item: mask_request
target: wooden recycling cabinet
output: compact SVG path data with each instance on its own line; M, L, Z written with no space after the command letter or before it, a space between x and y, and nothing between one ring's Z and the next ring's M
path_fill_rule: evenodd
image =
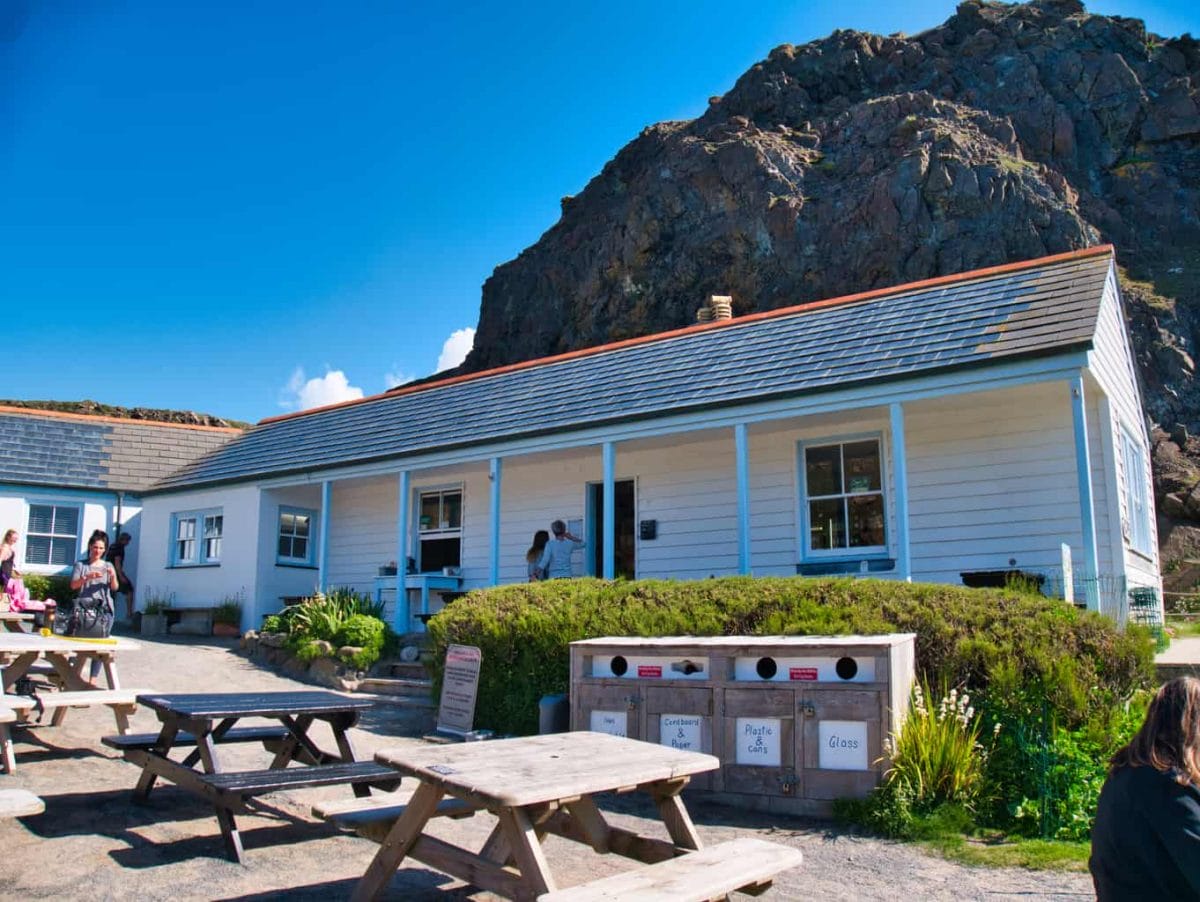
M870 636L598 638L571 643L571 729L610 733L712 754L723 762L719 771L693 779L692 787L738 807L798 814L828 814L836 797L863 797L878 784L886 767L883 739L900 730L914 681L914 633Z

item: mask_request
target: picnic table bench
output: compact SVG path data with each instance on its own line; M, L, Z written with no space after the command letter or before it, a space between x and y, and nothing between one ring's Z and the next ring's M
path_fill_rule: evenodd
M713 756L599 733L576 732L474 743L386 749L377 752L376 760L420 781L412 797L405 806L313 809L315 813L381 841L381 847L351 896L355 900L376 899L407 856L486 890L511 899L713 899L739 889L757 893L768 886L776 873L801 863L799 851L754 839L745 845L723 844L706 853L679 794L692 776L720 766ZM616 853L651 865L617 880L559 891L540 841L548 833L590 845L597 853ZM670 840L647 836L608 823L593 798L596 792L647 792L655 802ZM478 853L470 851L424 832L430 820L440 817L470 816L486 809L498 822Z
M143 768L134 791L135 800L147 799L157 779L165 779L212 802L228 857L241 863L244 852L234 815L245 811L247 798L272 792L308 787L348 784L357 796L369 796L371 787L394 788L400 781L395 771L370 761L357 761L347 730L356 723L361 711L372 706L373 701L326 691L295 692L141 695L138 701L155 711L163 725L159 734L104 738L104 743L123 752L125 759ZM222 768L217 748L225 743L260 741L275 754L267 769L236 772ZM338 752L323 751L308 734L311 727L318 720L330 725ZM264 718L279 722L268 726L235 727L242 718ZM178 748L192 749L181 761L169 757ZM293 762L308 766L289 768Z

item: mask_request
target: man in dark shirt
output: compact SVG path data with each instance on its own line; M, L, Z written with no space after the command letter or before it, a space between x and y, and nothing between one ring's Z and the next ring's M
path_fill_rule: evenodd
M124 593L126 602L127 619L132 620L134 612L134 586L125 570L125 548L131 540L130 534L122 531L107 553L107 561L113 565L117 575L118 583L117 592Z

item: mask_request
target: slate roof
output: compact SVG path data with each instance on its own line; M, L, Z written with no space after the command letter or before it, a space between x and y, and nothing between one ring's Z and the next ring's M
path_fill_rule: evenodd
M85 488L138 493L182 467L227 442L242 430L181 425L43 411L26 408L0 407L0 482L68 488Z
M155 489L170 489L288 474L611 423L915 377L949 369L974 367L1090 346L1113 255L1109 246L753 315L411 387L341 405L266 420L223 447L163 480Z

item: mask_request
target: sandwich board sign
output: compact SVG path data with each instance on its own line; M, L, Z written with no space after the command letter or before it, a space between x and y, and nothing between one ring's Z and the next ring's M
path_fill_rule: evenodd
M481 650L476 647L451 644L447 649L442 690L436 728L438 732L463 737L473 734L473 720L481 661Z

